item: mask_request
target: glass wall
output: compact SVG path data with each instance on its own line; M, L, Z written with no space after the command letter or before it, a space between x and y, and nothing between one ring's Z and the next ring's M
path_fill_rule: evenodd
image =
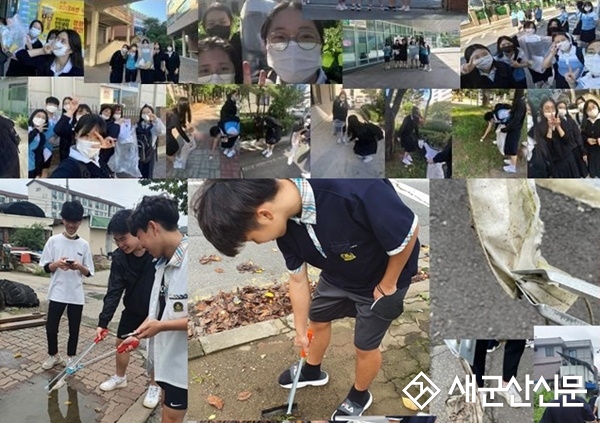
M415 36L423 36L428 42L432 48L460 47L460 38L459 31L448 33L433 32L418 30L406 25L386 21L372 20L368 21L357 20L355 21L343 21L343 55L344 69L351 69L374 63L383 62L383 47L386 42L393 43L394 39Z

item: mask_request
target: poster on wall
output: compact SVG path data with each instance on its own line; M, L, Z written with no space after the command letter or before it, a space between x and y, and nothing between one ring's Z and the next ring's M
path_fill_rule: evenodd
M21 3L28 3L28 14L34 16L27 20L28 23L35 19L40 20L43 24L44 31L41 39L45 40L49 31L53 29L73 29L80 35L83 44L84 24L84 0L31 0Z

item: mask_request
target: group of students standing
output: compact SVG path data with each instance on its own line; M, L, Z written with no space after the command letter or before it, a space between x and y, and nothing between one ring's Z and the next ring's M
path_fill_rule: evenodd
M83 51L81 39L78 33L72 29L51 29L44 40L39 38L44 32L43 23L37 19L30 22L24 48L16 51L12 54L7 51L0 51L0 66L1 76L52 76L71 77L84 75ZM0 27L4 27L7 23L4 18L0 18ZM5 66L8 61L8 66L5 72Z
M107 292L99 315L96 340L100 343L107 335L107 329L122 298L124 307L116 334L116 347L123 346L126 352L116 353L116 373L98 387L105 392L127 387L126 373L131 351L137 340L148 339L148 361L154 364L149 374L150 384L143 401L145 407L154 408L160 400L162 390L162 422L183 422L187 407L187 274L188 268L187 237L178 231L179 214L177 201L164 195L144 196L135 210L120 210L112 216L107 229L112 236L117 247L112 256ZM82 316L85 303L84 279L95 276L94 262L89 243L77 234L84 217L84 210L80 201L74 200L62 204L61 216L65 231L49 238L43 249L40 264L50 276L46 330L49 357L40 365L45 371L61 365L69 367L76 363ZM68 319L68 339L65 359L59 352L58 335L61 317L66 312Z
M529 153L528 176L534 178L600 178L600 103L594 97L586 98L582 96L576 98L576 111L567 97L556 100L550 97L543 99L538 110L532 110L533 124L528 133L531 148Z
M28 121L29 178L43 177L58 178L109 178L118 176L119 169L113 169L111 159L124 144L132 144L134 153L129 159L138 161L133 173L138 173L144 178L152 178L157 152L157 137L165 134L165 126L156 114L152 106L144 105L140 110L136 121L123 117L124 107L118 104L101 104L98 113L93 113L89 105L80 104L78 100L71 97L63 98L61 111L58 97L48 97L45 102L45 108L35 109L31 114ZM58 167L49 175L51 165L57 161L52 158L58 149L59 161Z
M162 83L166 82L179 83L181 60L179 54L175 51L174 47L170 45L163 49L161 45L157 42L151 45L148 39L144 39L139 46L135 43L130 45L124 44L121 49L115 52L112 56L110 62L110 73L109 82L114 83L123 83L123 77L126 83L134 83L138 81L138 71L140 76L140 82L143 84Z
M393 58L394 64L393 69L404 68L419 68L425 71L432 71L430 60L431 49L428 43L421 35L416 38L411 37L410 40L405 37L401 39L396 38L392 45L387 40L383 49L384 57L384 70L391 70L391 61Z
M600 88L600 40L596 40L596 29L599 17L591 2L577 1L577 23L571 34L568 20L569 15L562 6L559 16L551 19L547 23L546 34L537 34L539 21L520 21L520 30L515 36L499 36L496 45L496 53L492 53L486 46L479 44L472 44L465 49L464 55L465 63L461 68L461 88L544 88L548 87L565 89L578 88Z

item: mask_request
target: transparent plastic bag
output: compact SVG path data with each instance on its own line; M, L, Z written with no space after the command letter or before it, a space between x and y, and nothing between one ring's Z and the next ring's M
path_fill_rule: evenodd
M25 42L28 31L28 27L22 23L18 15L16 15L11 19L7 19L7 24L0 32L2 48L5 52L13 53L24 48L26 44Z
M108 166L118 175L128 175L128 177L137 178L141 178L142 175L138 167L139 157L138 147L134 131L124 132L129 135L123 135L123 126L115 147L115 152L108 162Z
M148 70L153 68L153 60L152 55L153 51L152 48L141 48L140 46L139 52L138 59L136 63L136 67L143 70Z
M180 147L174 161L173 168L176 169L185 169L187 165L187 161L191 153L197 146L195 138L191 136L191 140L189 143L184 141L180 142Z

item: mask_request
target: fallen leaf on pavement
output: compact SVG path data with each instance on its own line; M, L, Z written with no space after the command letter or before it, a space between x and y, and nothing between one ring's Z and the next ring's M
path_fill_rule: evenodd
M252 393L248 391L244 391L239 394L237 398L239 401L243 401L247 400L251 397Z
M266 357L266 354L263 354L260 356L262 360L263 359Z
M22 357L21 353L15 353L14 356L14 358L18 358Z
M209 420L213 420L217 417L215 416L217 415L213 414L209 416L208 419Z
M65 405L71 405L72 403L72 402L67 400L66 402L65 400Z
M99 407L95 408L94 407L94 411L97 413L103 412L101 411L103 410Z
M254 273L261 273L265 270L251 262L250 260L236 266L236 269L241 273L247 272Z
M214 269L216 273L224 273L224 269L220 268L216 268Z
M208 403L213 406L220 410L224 407L224 403L222 399L214 395L209 395L207 399Z
M200 256L199 263L203 265L208 264L214 261L215 262L219 262L222 260L221 257L220 257L216 255L211 255L207 256L205 255L201 257Z
M403 406L410 410L417 411L420 409L417 406L413 401L406 397L402 397Z
M268 298L273 298L274 296L274 294L270 292L267 292L263 295Z

